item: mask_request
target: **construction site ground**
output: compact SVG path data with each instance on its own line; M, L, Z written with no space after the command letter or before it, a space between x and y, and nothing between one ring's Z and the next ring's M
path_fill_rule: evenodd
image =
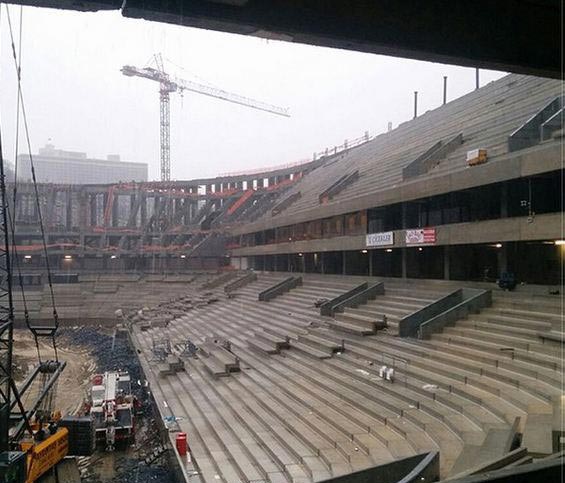
M60 329L57 338L58 358L68 364L59 379L57 385L53 408L60 410L63 415L74 415L81 411L94 374L108 370L127 370L131 375L135 393L142 403L141 414L137 420L136 440L132 445L119 448L113 452L106 452L102 446L90 457L69 458L58 467L59 481L94 483L113 482L119 483L148 482L153 481L167 483L175 481L167 466L165 456L148 467L144 462L144 455L150 452L160 443L159 438L155 436L158 432L151 408L143 393L143 384L136 355L131 351L127 338L114 333L113 328L100 327L69 327ZM18 384L24 380L28 372L38 363L38 353L33 337L29 331L19 328L14 335L14 359L13 363ZM49 339L39 341L39 350L42 360L54 359L55 355ZM24 405L32 400L38 388L32 388L23 399ZM53 475L47 475L42 479L42 483L58 481Z

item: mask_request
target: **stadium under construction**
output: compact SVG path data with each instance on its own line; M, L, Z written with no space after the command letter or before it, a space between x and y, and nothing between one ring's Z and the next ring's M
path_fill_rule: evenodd
M562 271L565 242L562 238L563 82L513 73L372 138L369 134L317 154L308 162L196 180L102 185L37 185L60 324L68 325L121 324L135 349L149 387L166 451L181 481L237 483L365 482L375 473L389 481L533 481L523 474L555 475L564 451ZM12 235L22 284L27 288L25 301L15 292L16 313L40 324L50 317L49 288L34 187L20 182L16 194L7 186L17 228Z

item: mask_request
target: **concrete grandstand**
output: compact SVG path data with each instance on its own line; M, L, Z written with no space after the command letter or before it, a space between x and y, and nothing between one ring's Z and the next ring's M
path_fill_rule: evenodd
M561 82L511 74L370 140L369 135L329 151L306 163L199 180L109 185L40 185L40 195L53 265L64 271L213 269L230 264L237 268L398 277L493 281L503 272L513 272L520 283L558 284L560 269L560 241L562 112ZM20 184L16 197L17 244L24 271L40 269L43 264L33 187ZM484 164L470 165L466 155L478 149L486 158Z

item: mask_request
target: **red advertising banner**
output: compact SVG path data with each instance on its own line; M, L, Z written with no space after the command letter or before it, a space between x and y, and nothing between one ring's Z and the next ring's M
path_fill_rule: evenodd
M406 230L406 236L405 241L407 245L422 244L436 244L436 232L435 228L424 228L422 229L418 229Z

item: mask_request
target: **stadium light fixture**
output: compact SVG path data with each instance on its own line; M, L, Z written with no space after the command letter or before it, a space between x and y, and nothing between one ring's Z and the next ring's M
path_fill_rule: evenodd
M298 253L298 256L301 257L303 256L303 253Z
M502 244L500 243L496 243L495 246L497 248L502 248Z
M185 259L187 257L185 256L187 255L184 254L180 255L181 260L182 259Z
M423 250L422 246L421 248L420 246L418 249L419 252L422 252Z
M26 260L31 260L32 256L30 255L25 255L24 258Z
M367 254L368 252L368 250L364 249L360 251L362 252L360 253Z
M387 254L388 253L391 253L393 251L390 247L389 249L386 249Z
M561 240L563 239L559 240L555 240L554 243L555 245L560 246L564 246L565 244L565 240Z
M118 257L115 255L111 255L110 259L111 257L111 259L115 259Z
M64 259L68 261L72 260L72 256L70 255L66 255L65 254Z

